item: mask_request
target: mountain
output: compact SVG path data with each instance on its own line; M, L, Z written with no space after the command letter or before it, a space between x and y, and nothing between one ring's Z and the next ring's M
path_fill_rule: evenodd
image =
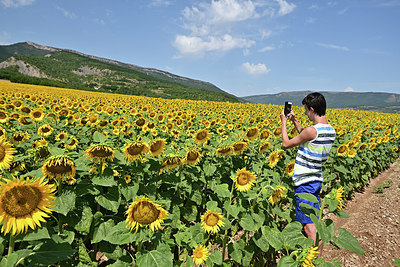
M381 112L400 113L400 94L377 92L345 92L321 91L325 98L326 99L328 108L342 108L374 111ZM313 91L294 91L292 92L284 92L276 94L272 94L258 95L242 97L243 100L255 103L282 105L287 101L291 101L296 106L302 106L302 99L308 94Z
M89 90L156 97L207 100L239 102L236 96L231 95L210 83L180 76L164 71L153 68L146 68L131 64L85 54L74 50L57 48L38 44L29 41L0 47L0 79L6 79L17 82L63 87L77 89Z

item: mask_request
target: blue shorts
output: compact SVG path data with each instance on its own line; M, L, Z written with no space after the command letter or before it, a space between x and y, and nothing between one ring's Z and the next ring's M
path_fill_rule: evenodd
M295 195L295 207L296 221L297 221L304 224L311 224L313 223L309 216L303 213L300 208L300 203L305 203L310 205L314 207L319 210L319 206L321 202L320 199L320 195L322 184L322 183L318 181L314 181L312 182L306 183L296 187L297 186L294 187ZM308 193L312 194L317 197L319 203L313 203L303 199L297 196L297 193Z

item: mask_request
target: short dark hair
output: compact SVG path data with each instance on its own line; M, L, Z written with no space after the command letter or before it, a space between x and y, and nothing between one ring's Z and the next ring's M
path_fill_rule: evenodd
M316 114L320 116L324 116L326 113L326 101L324 97L321 93L317 92L314 92L309 94L302 100L302 104L308 107L308 109L313 108Z

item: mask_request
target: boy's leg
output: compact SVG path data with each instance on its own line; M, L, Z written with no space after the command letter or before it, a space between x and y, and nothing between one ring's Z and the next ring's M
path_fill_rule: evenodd
M313 239L314 241L314 245L316 242L316 228L314 224L312 223L308 224L304 224L304 230L307 237ZM318 245L319 245L319 253L318 257L321 257L322 255L323 243L321 239Z

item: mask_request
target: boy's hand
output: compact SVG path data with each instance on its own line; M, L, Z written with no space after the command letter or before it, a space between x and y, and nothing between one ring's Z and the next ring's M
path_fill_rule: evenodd
M296 119L295 115L292 110L288 115L288 119L294 122Z
M287 117L284 113L284 110L283 110L280 115L281 121L282 122L286 122L287 121Z

